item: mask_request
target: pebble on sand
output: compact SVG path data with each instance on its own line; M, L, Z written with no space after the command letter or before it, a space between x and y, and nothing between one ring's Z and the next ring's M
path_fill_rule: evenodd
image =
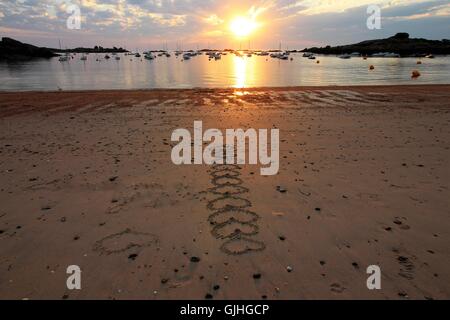
M131 254L127 257L129 258L127 259L134 260L138 257L138 254Z

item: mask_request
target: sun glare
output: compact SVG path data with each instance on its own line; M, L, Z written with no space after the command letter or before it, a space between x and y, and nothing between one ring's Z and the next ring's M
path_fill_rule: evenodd
M241 17L236 17L231 21L230 25L230 29L235 36L240 37L245 37L251 34L258 26L258 24L253 20L247 18Z

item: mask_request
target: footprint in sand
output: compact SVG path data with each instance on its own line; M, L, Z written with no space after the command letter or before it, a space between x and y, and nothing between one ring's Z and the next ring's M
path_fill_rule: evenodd
M115 254L125 252L133 249L133 251L152 246L159 242L158 237L152 234L134 231L130 229L125 229L124 231L117 233L109 235L97 241L93 246L93 250L102 254ZM133 259L132 255L137 253L132 252L134 253L128 257L133 260L138 256L136 255Z
M410 258L402 255L401 255L397 257L397 260L401 267L399 273L398 273L400 276L405 278L409 280L413 280L414 278L414 271L415 267Z

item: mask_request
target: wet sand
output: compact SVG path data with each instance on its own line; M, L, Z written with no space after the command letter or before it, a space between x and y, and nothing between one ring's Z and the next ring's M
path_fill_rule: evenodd
M0 299L18 299L204 299L208 293L215 299L450 299L450 191L450 85L432 86L266 88L237 90L229 89L0 93ZM204 128L280 128L280 170L277 176L260 176L259 165L216 167L204 165L174 165L171 161L171 132L177 128L193 129L193 120L202 120ZM66 267L77 264L82 268L81 290L66 289ZM382 273L381 290L367 290L366 267L379 264Z

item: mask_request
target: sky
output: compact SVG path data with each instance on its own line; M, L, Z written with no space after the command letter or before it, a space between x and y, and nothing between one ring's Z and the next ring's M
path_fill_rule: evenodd
M372 39L386 38L398 32L408 32L411 37L434 39L450 39L450 0L262 0L258 1L240 0L103 0L0 0L0 35L9 37L39 46L58 47L59 39L68 48L82 46L124 47L130 50L141 49L195 49L207 48L222 49L226 48L259 49L279 48L286 49L302 49L306 47L346 44ZM369 5L377 5L381 11L381 28L372 30L367 27L368 14L367 9ZM80 29L71 29L67 28L67 20L72 21L78 7L80 15Z

